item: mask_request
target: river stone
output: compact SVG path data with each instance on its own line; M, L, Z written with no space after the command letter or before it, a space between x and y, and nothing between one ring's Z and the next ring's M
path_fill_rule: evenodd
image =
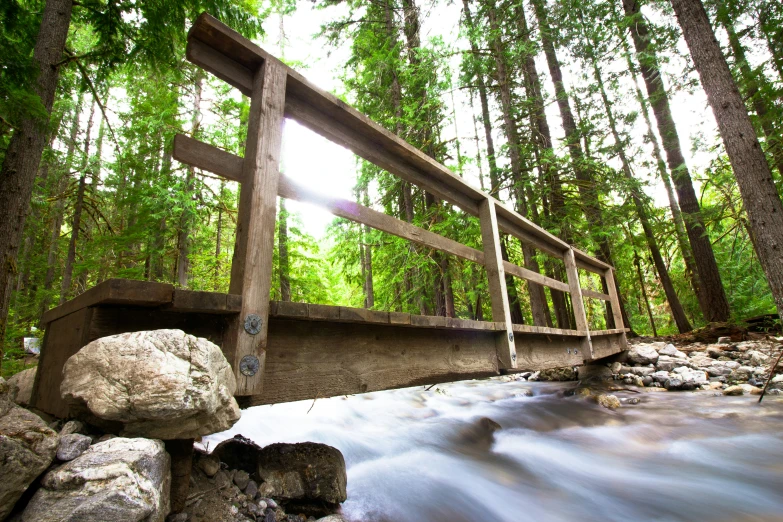
M657 382L662 383L666 381L670 376L668 372L666 371L657 371L652 374L652 376L653 380Z
M706 370L711 377L725 376L730 375L732 370L722 365L712 365Z
M651 375L656 371L655 368L651 367L634 367L630 369L633 374L634 374L642 377Z
M659 358L659 354L652 345L645 344L632 345L628 352L628 358L631 362L642 365L655 364Z
M273 497L278 500L298 500L323 501L334 504L343 502L347 499L346 487L347 481L345 461L340 451L328 445L309 442L295 444L279 443L267 446L258 453L258 475L264 482L258 488L264 497Z
M217 456L210 454L199 454L196 463L197 467L202 470L207 477L211 478L215 476L220 469L220 461Z
M745 367L741 367L732 371L729 377L730 380L735 381L746 381L751 377L751 372Z
M56 455L57 459L61 461L70 461L76 458L85 452L90 447L92 440L89 436L74 433L61 436Z
M697 353L699 354L692 355L689 361L692 366L701 367L707 367L711 366L715 362L712 358L705 355L701 353Z
M60 436L68 435L75 433L85 434L86 429L85 425L80 421L76 420L72 420L65 423L60 431Z
M744 390L742 386L736 385L734 386L730 386L723 390L723 395L730 396L737 396L742 395L744 394Z
M665 355L678 358L686 358L687 356L685 353L679 350L672 344L667 344L666 346L658 350L659 355Z
M24 492L41 473L46 470L53 460L57 449L59 437L55 431L49 428L40 417L14 404L9 395L9 387L4 379L0 378L0 478L0 520L4 520Z
M616 396L612 395L601 394L597 397L597 401L599 405L605 408L613 410L619 408L621 404L619 400Z
M37 368L33 367L19 372L9 378L7 382L10 389L10 393L13 400L19 405L25 407L29 406L31 399L33 386L37 370Z
M127 438L118 437L93 445L79 457L47 473L41 481L41 487L32 498L22 516L22 522L59 522L63 521L96 522L114 521L151 522L163 522L169 510L170 460L162 441L139 438Z
M761 366L769 364L769 356L761 352L754 350L747 352L747 354L750 355L750 362L752 366Z
M88 344L65 362L61 392L63 398L72 405L72 411L109 431L119 430L122 436L140 436L163 439L188 439L227 430L240 418L240 411L233 395L236 387L234 374L219 347L205 339L186 334L180 330L157 330L121 334L102 338Z

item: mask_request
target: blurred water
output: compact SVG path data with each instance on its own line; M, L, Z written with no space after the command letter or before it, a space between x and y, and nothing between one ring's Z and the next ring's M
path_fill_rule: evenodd
M756 397L715 397L712 392L615 393L623 402L623 407L614 412L567 393L575 383L531 383L492 379L440 385L426 392L424 387L250 408L232 430L206 438L210 447L238 432L262 445L278 442L319 441L339 448L346 458L348 478L348 499L343 505L343 515L351 521L427 522L562 521L762 521L783 520L783 399L767 396L759 406ZM486 417L501 426L493 435L490 423ZM630 405L625 399L640 398L640 404Z

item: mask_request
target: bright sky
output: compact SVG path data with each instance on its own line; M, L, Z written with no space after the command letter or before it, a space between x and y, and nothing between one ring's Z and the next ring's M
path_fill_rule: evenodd
M284 135L282 169L289 177L301 184L333 196L352 199L356 173L356 157L350 152L291 121L287 121ZM330 47L323 38L315 38L322 23L334 19L346 11L344 4L326 9L313 9L310 4L302 3L294 14L284 19L285 42L284 57L286 61L307 65L296 68L318 87L338 94L344 91L339 77L350 54L348 45L338 48ZM703 92L697 90L696 94L673 92L672 106L687 162L692 171L706 168L711 156L702 152L694 156L691 151L692 140L698 136L716 136L716 124ZM422 41L440 36L447 42L459 41L458 47L467 48L467 43L459 38L458 27L461 11L461 4L438 2L436 9L429 4L422 4ZM467 93L458 90L454 94L457 118L444 127L443 138L447 140L460 133L462 154L475 156L473 117ZM315 206L289 201L287 207L298 214L306 231L317 238L322 238L332 217L329 213ZM279 17L272 14L265 24L267 36L260 44L268 52L280 57ZM669 206L663 186L648 173L640 170L636 173L652 182L648 192L660 206ZM562 139L563 133L556 104L550 103L546 109L555 139ZM540 55L537 63L545 89L551 92L545 60ZM681 74L685 66L683 60L673 59L666 67L670 74ZM477 167L472 167L464 176L469 183L479 187ZM460 56L454 55L451 65L453 75L457 75ZM504 143L500 128L498 124L494 130L497 144ZM630 89L626 99L617 103L637 104ZM643 120L639 118L634 134L645 132ZM608 67L607 71L624 69L623 61ZM566 85L571 86L574 79L565 74ZM445 114L453 114L450 106Z

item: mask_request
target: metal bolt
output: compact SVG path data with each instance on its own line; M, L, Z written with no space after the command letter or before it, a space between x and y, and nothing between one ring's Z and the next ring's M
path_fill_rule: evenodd
M262 321L258 315L254 314L248 314L245 319L244 324L244 328L247 333L251 335L255 335L259 333L261 329Z
M241 359L240 364L240 372L244 375L249 377L254 375L258 372L260 365L259 361L257 357L252 355L246 355Z
M514 337L513 332L509 332L508 334L508 338L509 342L514 342Z
M568 354L572 353L571 352L570 348L568 348L566 349L567 353Z

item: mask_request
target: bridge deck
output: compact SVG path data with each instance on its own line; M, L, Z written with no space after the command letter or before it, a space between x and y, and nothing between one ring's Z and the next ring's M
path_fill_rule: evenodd
M269 331L263 393L242 398L242 405L266 404L343 395L425 384L431 384L500 374L494 337L505 334L505 325L492 322L416 315L304 303L272 302L270 306ZM179 328L191 334L205 337L222 346L229 319L241 311L241 296L175 289L172 285L152 282L111 279L45 314L46 331L37 380L33 394L35 408L64 417L68 411L59 394L63 364L87 342L107 335L158 328ZM517 337L518 371L582 364L588 355L579 352L579 339L585 336L584 332L526 325L512 325ZM591 331L594 352L601 358L624 350L623 330Z

